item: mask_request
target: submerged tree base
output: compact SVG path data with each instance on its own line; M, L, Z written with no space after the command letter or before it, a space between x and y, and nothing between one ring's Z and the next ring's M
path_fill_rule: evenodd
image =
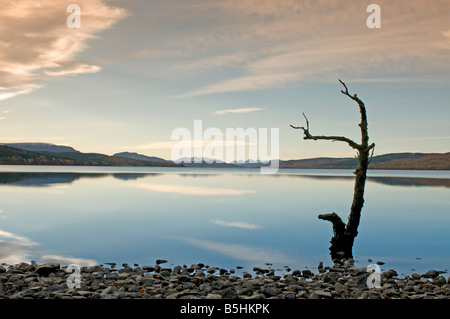
M333 232L334 234L330 241L331 245L330 248L331 260L349 259L353 258L352 249L354 241L354 237L346 232L346 225L337 214L333 212L329 214L322 214L317 217L322 220L331 221L333 228Z

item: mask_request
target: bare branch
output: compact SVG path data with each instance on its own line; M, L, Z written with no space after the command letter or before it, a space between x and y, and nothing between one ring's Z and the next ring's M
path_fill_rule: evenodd
M296 127L292 125L290 125L292 128L297 129L301 129L305 131L309 131L309 122L305 114L303 113L302 113L306 121L307 126L306 130L304 127Z
M325 140L338 141L345 142L351 147L358 150L361 148L361 145L360 145L348 138L341 136L314 136L308 135L310 136L305 136L304 139L321 140Z
M346 95L349 95L348 90L348 89L345 83L339 79L339 81L344 87L345 88L345 92L341 90L342 93Z
M368 161L368 163L369 165L371 161L374 153L375 147L375 143L373 143L369 146L368 151L371 149L372 151L370 157Z
M314 136L310 134L309 129L309 121L305 114L303 113L302 113L306 121L307 127L298 127L291 125L290 126L295 129L302 129L304 133L304 139L307 140L326 140L337 141L346 142L351 147L358 150L361 149L361 145L360 145L348 138L341 136Z

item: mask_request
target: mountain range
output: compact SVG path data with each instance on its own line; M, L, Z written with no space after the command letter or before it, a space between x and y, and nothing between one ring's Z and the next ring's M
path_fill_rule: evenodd
M183 167L250 168L255 168L269 164L256 161L237 161L230 163L212 159L201 159L189 158L180 158L176 163L162 158L149 156L130 152L120 152L111 156L97 153L83 153L71 147L44 143L0 143L0 165L68 165L91 166L150 166ZM397 169L420 170L450 170L450 152L448 153L396 153L374 156L370 161L369 169ZM279 168L322 169L355 169L358 164L357 158L328 158L322 157L318 158L287 160L279 160Z
M155 166L174 167L181 166L169 161L162 161L142 160L117 156L112 156L96 153L82 153L70 147L38 143L23 143L13 144L11 143L7 145L0 145L0 165L61 165L84 166Z

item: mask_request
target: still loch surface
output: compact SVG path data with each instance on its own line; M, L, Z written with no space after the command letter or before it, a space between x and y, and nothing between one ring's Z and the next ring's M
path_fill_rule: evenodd
M345 222L351 204L353 192L353 175L351 170L307 170L285 169L274 175L260 175L258 169L148 168L0 166L0 263L14 264L23 261L55 261L65 264L93 265L110 262L146 265L154 265L156 259L166 259L171 265L188 265L201 262L208 265L229 269L243 266L242 271L251 271L253 267L271 263L273 268L310 269L314 272L320 260L326 265L332 265L328 249L332 233L331 224L316 218L319 213L337 212ZM381 270L396 269L399 274L423 273L429 269L450 270L450 171L371 171L366 184L365 202L358 236L355 241L354 254L358 267L367 267L370 263L368 259L385 262Z

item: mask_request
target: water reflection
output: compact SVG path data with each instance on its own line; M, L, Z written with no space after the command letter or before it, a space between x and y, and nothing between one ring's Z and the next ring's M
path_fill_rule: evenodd
M118 179L126 181L129 180L136 180L141 178L161 175L161 173L147 173L143 174L137 173L44 173L40 172L32 173L27 172L25 173L15 173L12 172L8 173L0 173L0 185L12 185L26 187L26 186L37 187L47 187L60 184L71 184L78 180L85 179L105 178L111 176Z
M82 179L90 179L112 177L125 181L134 181L148 177L155 177L170 173L52 173L37 172L33 173L29 172L23 173L10 172L0 173L0 185L32 186L35 187L46 187L59 184L71 184ZM450 178L444 178L417 177L373 176L369 176L367 181L387 185L409 187L441 187L450 188ZM276 174L272 175L265 175L263 177L281 178L286 177L304 179L325 180L345 180L349 181L354 179L354 176L329 175L312 175L290 174L283 174L281 175ZM209 174L184 173L176 175L183 177L192 177L215 178L225 174ZM263 176L258 174L247 174L243 173L242 176L258 178ZM157 190L158 187L147 187Z
M438 178L416 177L391 177L375 176L373 177L368 177L367 180L369 182L373 182L381 184L393 186L412 187L441 187L450 188L450 179L446 178ZM314 175L282 175L297 178L307 179L322 180L324 181L329 180L340 180L353 181L354 177L350 176Z
M42 262L49 261L58 262L64 264L77 264L81 266L93 266L97 264L97 261L91 259L81 258L76 258L65 256L47 254L38 248L39 244L26 237L17 235L0 229L0 258L1 262L10 265L19 263L24 261L28 261L37 259Z
M224 242L220 242L189 237L179 237L180 240L191 245L195 246L235 259L243 261L257 263L261 264L270 260L275 260L279 263L286 264L298 264L300 259L289 255L284 254L276 250L265 249L263 248L240 244L232 244Z
M320 260L326 262L329 258L330 225L317 219L317 213L346 212L350 204L354 177L349 170L344 172L311 170L304 173L285 171L276 175L261 175L253 171L198 170L192 171L136 171L29 172L10 172L0 173L0 245L0 261L11 263L34 260L54 260L63 263L91 264L97 262L133 262L144 264L161 257L175 263L204 262L226 268L241 264L249 267L259 263L279 261L294 267L315 267ZM364 263L368 258L395 263L404 269L417 268L415 257L424 257L419 263L430 269L448 264L450 238L447 229L450 221L448 195L450 178L433 178L432 174L409 176L390 176L381 171L384 176L369 176L370 197L365 208L358 238L356 256Z

